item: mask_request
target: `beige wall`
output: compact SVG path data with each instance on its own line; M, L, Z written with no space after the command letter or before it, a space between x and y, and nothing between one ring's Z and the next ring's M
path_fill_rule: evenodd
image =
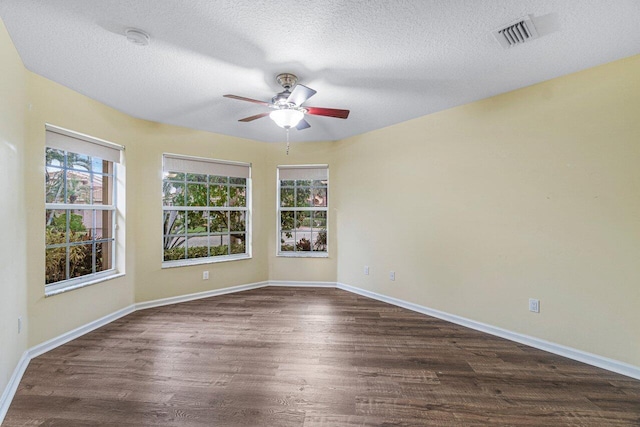
M337 225L340 241L338 260L338 281L492 325L640 366L640 68L640 55L342 141L334 154L337 164L332 177L334 202L338 207ZM528 313L528 298L540 298L541 313ZM389 270L396 270L396 282L388 280ZM363 275L363 265L370 265L371 275Z
M25 135L25 119L27 108L25 73L22 63L7 33L2 21L0 21L0 180L3 189L0 198L0 224L2 224L2 234L0 244L0 396L5 388L20 358L27 347L26 260L25 234L27 230L27 223L25 219L24 186ZM18 316L23 317L24 325L22 333L18 334Z

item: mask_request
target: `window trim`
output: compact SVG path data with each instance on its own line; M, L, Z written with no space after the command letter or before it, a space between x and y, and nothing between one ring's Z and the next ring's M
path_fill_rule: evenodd
M96 148L91 145L98 146L99 153L105 150L115 151L119 154L113 154L110 159L102 159L111 162L113 166L112 187L112 197L113 203L109 205L54 203L47 203L45 193L45 215L48 210L92 210L100 211L107 210L112 212L112 239L103 239L111 242L111 248L112 268L98 272L47 284L45 282L44 291L46 297L92 285L98 283L125 275L118 270L117 248L119 239L117 235L118 225L117 219L119 210L117 205L118 195L118 171L120 164L120 159L125 147L115 143L49 124L45 122L45 154L48 147L78 154L88 155L81 151L74 151L76 144L86 145L86 149L91 157L100 157L95 155ZM62 139L54 143L50 143L49 131L53 135L58 134ZM72 146L58 147L59 142L65 143L64 138L71 138ZM74 246L65 243L62 247ZM45 161L45 174L47 166ZM117 156L118 162L114 160ZM45 254L47 246L45 243Z
M164 212L173 210L184 211L241 211L245 213L246 222L245 233L245 245L246 253L242 254L232 254L195 258L188 258L168 261L164 260L164 250L160 252L161 269L234 261L252 259L252 214L253 210L252 203L252 164L247 162L233 161L200 157L169 153L162 153L162 170L160 194L163 194L163 187L165 178L164 174L169 172L166 168L166 157L178 160L190 161L215 164L223 166L227 165L233 167L246 167L248 171L246 178L246 207L233 207L183 206L178 209L174 206L166 206L162 203L161 216L161 224L164 220ZM204 172L199 172L177 171L177 172L202 174ZM164 242L165 235L163 232L161 238ZM208 175L215 175L210 173L205 173Z
M330 182L329 177L329 164L305 164L303 165L278 165L276 168L276 208L276 256L287 258L329 258L329 235L330 229L329 227L330 197L327 197L327 207L281 207L281 196L280 173L281 169L326 169L327 181L327 196L329 193ZM325 210L327 214L326 224L327 242L327 251L281 251L281 224L280 211L312 211Z

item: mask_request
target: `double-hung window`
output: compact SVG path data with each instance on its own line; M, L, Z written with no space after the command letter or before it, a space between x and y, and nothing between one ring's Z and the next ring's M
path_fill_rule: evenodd
M117 165L120 161L122 146L54 126L46 125L45 174L45 293L49 294L82 286L116 274L116 191L115 186Z
M250 258L250 234L251 164L192 157L170 154L164 154L163 162L163 266L167 267L237 259Z
M287 256L308 256L327 257L328 189L328 165L298 165L296 166L278 166L278 255Z

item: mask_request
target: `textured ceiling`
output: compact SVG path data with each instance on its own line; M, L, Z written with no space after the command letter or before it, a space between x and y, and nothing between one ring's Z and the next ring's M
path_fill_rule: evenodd
M150 120L263 141L282 141L286 133L266 117L246 124L236 120L266 111L266 107L221 97L229 93L267 101L281 89L274 79L279 72L294 72L303 84L319 91L307 105L352 110L348 120L314 116L306 117L312 128L291 132L292 141L336 140L355 135L640 53L640 1L634 0L324 0L278 1L274 0L192 1L155 0L1 0L0 14L27 68L32 71L133 116ZM530 13L541 38L506 50L493 39L489 32ZM134 26L151 34L151 43L144 48L127 42L123 31Z

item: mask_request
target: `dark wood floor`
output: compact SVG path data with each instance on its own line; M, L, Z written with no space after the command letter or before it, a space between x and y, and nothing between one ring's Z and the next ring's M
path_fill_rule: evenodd
M32 360L24 376L2 426L44 425L51 426L307 426L422 426L426 425L595 426L640 425L640 381L618 375L400 308L334 289L278 288L272 287L136 312Z

